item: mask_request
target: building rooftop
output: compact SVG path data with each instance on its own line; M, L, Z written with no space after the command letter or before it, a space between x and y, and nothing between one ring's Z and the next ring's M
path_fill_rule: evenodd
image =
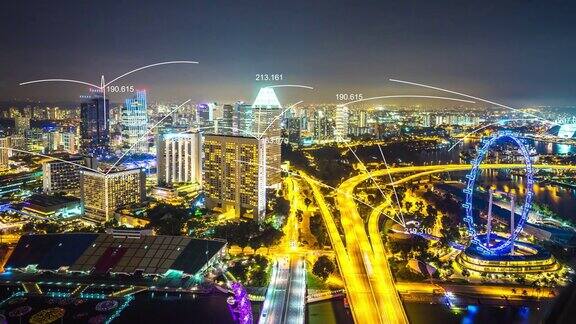
M171 270L180 271L185 274L193 275L197 273L217 254L226 246L226 241L196 239L184 236L152 236L130 237L116 237L110 234L86 233L66 233L62 234L27 235L22 236L4 268L18 269L22 270L31 266L40 271L55 271L62 269L90 274L121 273L132 274L139 271L145 274L154 275L162 275Z

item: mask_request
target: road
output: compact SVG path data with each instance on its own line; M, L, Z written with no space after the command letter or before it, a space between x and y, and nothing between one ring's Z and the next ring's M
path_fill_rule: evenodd
M354 257L349 257L331 212L319 187L321 183L300 171L300 176L306 181L312 190L313 195L324 221L333 248L335 252L338 266L346 287L346 293L355 323L380 323L381 321L377 305L372 293L372 291L366 276L362 276L365 270L358 259L360 257L357 253Z
M290 212L287 218L286 224L283 230L285 234L277 249L270 282L261 313L259 323L279 323L304 324L305 319L306 289L306 274L305 261L303 253L308 251L301 250L298 245L299 239L299 226L296 211L301 208L300 193L297 181L292 177L286 178L287 197L290 202Z
M268 323L272 324L281 322L284 317L284 309L286 305L287 297L287 292L290 276L290 266L288 258L278 258L273 265L271 280L267 291L258 323L263 324Z
M388 260L384 253L383 247L376 246L372 246L368 238L364 222L358 211L355 201L353 197L355 188L366 179L362 176L353 177L343 182L338 188L336 199L345 235L347 249L351 255L351 260L358 263L357 267L363 271L360 273L356 274L360 280L367 283L370 288L372 297L375 301L376 307L374 311L378 313L380 323L409 323L399 295L394 284L394 280L388 264Z
M299 205L298 202L299 202L298 197L299 193L296 182L292 177L286 178L287 184L288 193L287 195L290 202L290 210L289 214L287 218L286 224L283 230L284 232L283 243L282 241L281 246L285 251L286 253L295 252L298 248L299 241L298 220L296 214Z
M290 279L288 287L287 300L284 310L284 314L282 323L295 324L304 324L305 320L306 290L306 277L305 260L302 258L292 258L290 264Z

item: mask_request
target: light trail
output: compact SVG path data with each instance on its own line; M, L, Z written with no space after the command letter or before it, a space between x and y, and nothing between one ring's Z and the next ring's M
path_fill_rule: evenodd
M288 87L303 88L311 90L314 90L314 88L310 86L305 85L293 84L280 84L282 85L277 85L267 86L263 88L273 88Z
M191 99L188 99L177 107L175 108L151 127L150 127L146 133L139 138L138 138L136 142L132 144L130 148L125 152L121 155L121 156L109 169L105 174L109 174L128 153L133 150L136 145L141 141L147 137L153 129L163 122L166 118L170 116L176 111L191 101Z
M448 151L450 151L456 146L464 141L464 139L473 134L488 127L496 125L501 125L501 124L513 121L524 121L531 120L529 121L537 120L534 118L530 118L532 119L515 119L503 120L480 127L466 134L463 138L459 140L448 149Z
M105 87L122 78L126 76L145 69L153 67L162 65L175 64L199 64L199 62L193 61L168 61L164 62L156 63L137 68L125 73L115 78L107 83L103 83L99 86L88 82L70 79L64 79L56 78L35 80L19 83L20 86L25 85L37 83L48 82L68 82L82 84L86 85L105 91ZM102 76L102 80L105 78Z
M86 85L93 87L97 89L101 89L101 86L100 86L90 83L82 81L69 79L41 79L39 80L35 80L19 83L20 86L38 83L49 82L65 82L81 84Z
M239 132L247 135L256 139L260 139L256 136L255 136L253 132L233 127L220 126L212 125L213 126L198 127L175 133L175 135L179 135L184 134L191 132L204 130L209 129L219 128L226 129Z
M193 61L168 61L164 62L156 63L140 67L125 73L113 79L104 85L104 87L105 87L126 76L145 69L149 68L163 65L176 64L199 64L199 62Z
M392 187L398 208L397 212L396 210L397 217L399 212L399 214L402 220L402 224L405 224L405 221L404 216L402 212L402 208L397 194L396 187L393 185ZM389 168L383 152L380 144L378 142L378 147L381 154L382 159L384 163L386 170L389 170ZM388 175L390 183L391 184L394 182L390 172L388 172Z
M509 106L492 101L482 98L473 96L459 92L454 91L425 84L407 81L395 79L390 78L389 81L399 83L417 86L436 90L440 91L454 94L473 99L477 100L491 104L507 109L527 115L534 117L542 121L550 123L554 125L558 124L531 113L525 112Z
M348 106L348 105L360 102L379 99L403 98L417 98L432 99L447 100L468 103L476 103L476 102L468 100L456 98L438 96L418 95L388 95L386 96L381 96L373 97L362 99L352 101L342 104L337 105L340 106Z

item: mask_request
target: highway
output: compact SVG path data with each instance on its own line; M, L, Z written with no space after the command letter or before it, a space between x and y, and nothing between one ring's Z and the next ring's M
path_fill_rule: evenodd
M366 272L359 259L362 256L349 257L333 217L325 201L324 194L320 191L319 187L321 183L300 171L300 176L306 181L312 190L314 198L324 220L331 243L336 255L337 263L345 284L347 296L355 323L381 323L377 305L375 300L367 277L362 275Z
M268 323L272 324L277 323L282 323L284 316L287 297L287 293L290 276L290 266L288 258L278 258L274 264L273 267L271 279L266 295L258 323L263 324Z
M355 201L353 198L354 190L361 182L365 181L362 175L345 180L339 187L336 196L336 200L341 217L341 220L345 234L347 249L352 256L351 259L359 264L356 266L363 271L355 275L359 280L367 283L370 288L372 297L375 301L375 307L372 311L378 313L380 323L409 323L406 315L399 295L394 284L394 279L390 271L387 259L383 252L383 247L379 250L371 245L366 231L364 221L358 212Z
M290 276L287 297L287 302L285 303L284 314L282 323L293 324L304 324L305 320L306 290L306 277L305 260L301 256L300 258L291 258L290 265Z
M288 176L287 180L287 196L290 201L290 212L288 216L284 230L285 235L278 248L272 271L271 280L266 295L258 323L279 323L304 324L305 318L306 290L306 275L305 260L298 246L299 237L298 222L296 215L296 210L300 208L299 199L299 188L294 178Z

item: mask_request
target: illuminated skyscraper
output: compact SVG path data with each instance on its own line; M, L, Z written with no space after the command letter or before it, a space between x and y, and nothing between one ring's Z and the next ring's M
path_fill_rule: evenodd
M242 102L238 102L234 104L233 121L233 128L232 132L234 135L247 136L251 136L253 131L252 129L253 121L253 110L251 105Z
M260 220L264 217L266 209L266 182L267 172L265 163L266 159L266 139L258 139L251 137L216 135L206 135L203 146L204 157L203 184L207 199L207 207L212 208L218 208L224 211L233 209L238 217L250 215Z
M280 122L282 110L280 103L275 93L273 88L261 88L252 106L253 121L252 126L252 131L255 137L263 136L267 142L267 150L266 154L267 162L267 186L275 186L281 184L281 173L280 169L281 163L281 133Z
M202 179L201 159L202 151L202 140L199 132L187 134L159 134L156 138L156 143L158 178L158 185L163 186L169 184L183 182L192 182L201 183Z
M349 130L349 110L347 106L337 106L335 116L335 141L343 141L348 138Z
M64 132L60 135L62 135L62 143L63 150L69 153L76 154L78 151L78 141L77 136L75 132Z
M219 130L218 134L232 134L232 130L234 117L234 106L233 106L229 104L225 104L222 108L222 118L219 124L218 123Z
M133 147L133 152L148 152L148 141L142 138L147 134L148 130L147 126L148 122L147 107L147 98L145 90L138 90L133 98L126 99L125 104L122 110L122 134L127 147Z
M2 137L4 138L0 138L0 171L4 171L9 169L9 156L10 150L8 149L12 146L10 146L10 138L8 137Z
M110 109L109 100L104 98L100 93L96 93L89 97L86 101L81 104L81 126L80 124L82 147L82 152L87 155L92 156L99 156L103 155L109 151L110 136L109 127Z
M80 181L81 199L83 206L83 219L92 223L102 223L108 221L114 216L114 212L118 207L141 203L145 198L145 175L142 169L132 169L130 170L111 172L107 174L84 170L80 171Z

